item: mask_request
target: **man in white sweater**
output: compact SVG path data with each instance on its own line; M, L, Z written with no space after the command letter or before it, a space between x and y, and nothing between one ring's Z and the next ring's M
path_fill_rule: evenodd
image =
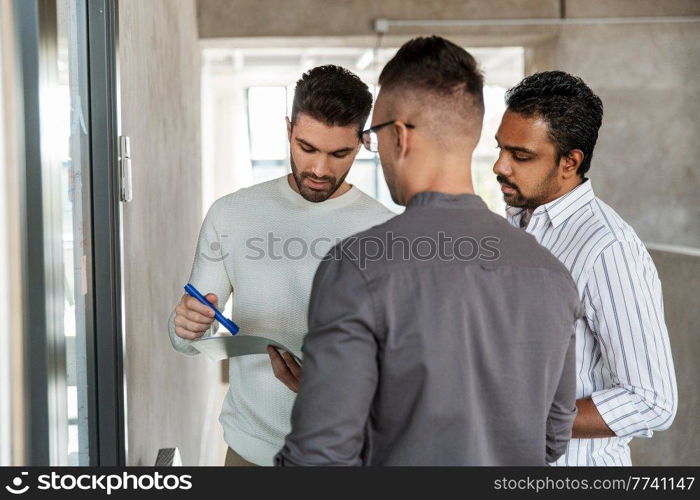
M360 133L371 109L372 98L367 86L355 74L336 66L321 66L306 72L297 83L291 116L287 121L292 174L244 189L218 199L210 208L202 225L189 282L222 308L233 294L232 319L239 325L243 334L261 335L282 343L299 355L307 327L307 311L313 277L320 261L332 247L342 239L390 219L395 214L344 180L360 148ZM251 355L230 359L230 386L219 418L228 447L226 465L272 465L275 453L281 448L290 428L290 416L300 372L292 357L269 348L269 355ZM183 354L194 355L199 352L190 345L193 340L215 334L218 327L211 310L184 294L169 320L169 335L174 348Z

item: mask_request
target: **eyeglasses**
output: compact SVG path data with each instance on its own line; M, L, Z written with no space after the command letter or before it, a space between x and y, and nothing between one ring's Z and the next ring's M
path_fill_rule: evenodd
M397 122L399 120L391 120L391 121L380 124L370 128L366 130L361 133L361 139L364 146L367 150L374 153L378 153L378 140L376 132L380 129L387 126L391 125ZM407 128L412 129L416 126L407 123L404 124Z

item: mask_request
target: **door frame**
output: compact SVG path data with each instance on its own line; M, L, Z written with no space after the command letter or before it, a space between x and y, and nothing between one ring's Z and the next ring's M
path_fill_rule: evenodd
M117 57L118 41L118 12L116 0L84 0L87 4L88 41L88 68L90 83L90 130L93 257L94 340L97 432L97 465L125 466L127 453L126 404L126 387L124 365L124 291L121 277L123 268L122 235L122 205L120 200L119 155L119 94Z

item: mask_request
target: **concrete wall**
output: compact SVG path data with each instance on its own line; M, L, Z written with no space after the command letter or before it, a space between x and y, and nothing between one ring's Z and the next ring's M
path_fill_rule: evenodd
M23 348L22 300L23 294L21 274L22 268L21 207L23 202L20 193L23 188L20 148L21 124L19 111L22 107L21 84L18 77L13 6L11 0L0 0L0 163L2 167L0 171L0 351L0 434L0 466L25 464L25 418Z
M367 0L288 0L284 2L277 0L199 0L199 25L201 38L215 38L261 36L328 36L373 35L373 20L377 18L408 19L441 19L558 17L559 0L497 0L493 1L473 0L385 0L381 1Z
M202 39L267 36L348 36L373 34L373 21L378 18L410 20L493 19L559 18L562 14L568 17L675 16L700 15L700 3L696 0L565 0L563 13L560 0L385 0L380 2L373 0L274 0L198 0L199 32Z
M700 251L695 255L685 255L672 252L651 250L651 255L657 267L662 284L664 294L665 314L678 382L679 406L675 421L669 430L655 434L651 439L636 439L632 441L632 458L635 465L645 466L660 465L700 465L700 433L698 433L698 414L700 414L700 396L697 389L700 382L700 343L697 336L700 331L700 310L697 306L700 286Z
M700 23L684 24L657 23L633 25L572 26L566 28L552 49L553 67L581 76L602 99L605 107L603 124L594 156L590 176L597 194L614 208L632 225L643 240L700 248L700 172L697 165L700 152L700 67L694 62L700 53Z
M224 455L223 441L217 419L222 397L219 366L200 357L184 357L171 348L167 330L167 318L179 298L190 271L201 220L200 111L200 64L194 0L119 0L121 111L122 133L131 137L133 172L133 201L124 207L124 242L126 314L126 361L128 444L128 465L154 465L158 448L179 447L185 465L222 464Z

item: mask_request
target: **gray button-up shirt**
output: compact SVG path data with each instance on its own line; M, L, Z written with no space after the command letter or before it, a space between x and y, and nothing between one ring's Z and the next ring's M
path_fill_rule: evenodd
M542 465L557 459L566 448L575 415L574 322L583 314L577 290L566 268L533 238L490 211L478 196L423 192L412 198L403 214L340 243L326 256L315 276L309 311L309 333L305 340L301 387L292 412L292 430L276 459L277 465Z

